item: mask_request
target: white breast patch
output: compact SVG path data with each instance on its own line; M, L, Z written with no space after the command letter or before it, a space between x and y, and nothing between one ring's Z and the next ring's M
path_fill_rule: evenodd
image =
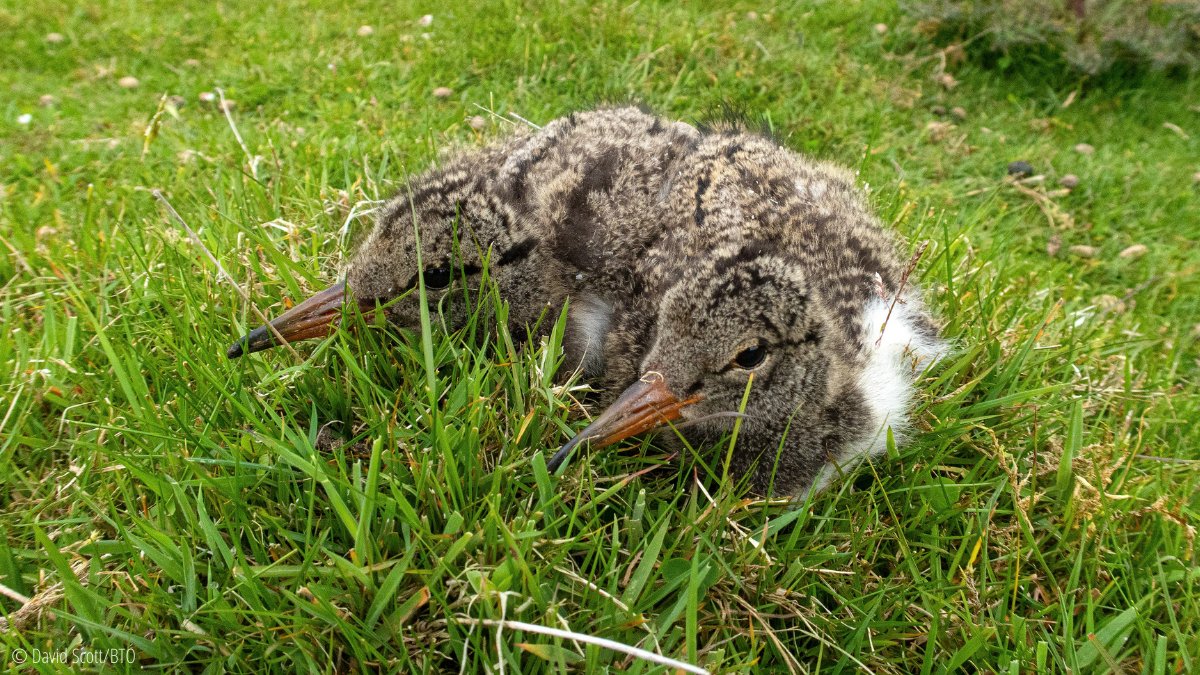
M603 367L603 346L610 325L613 309L611 305L596 296L585 294L573 300L569 313L569 317L576 334L582 338L583 354L580 364L583 373L599 373Z
M924 311L916 297L910 296L905 304L886 302L880 298L871 299L864 311L862 324L866 326L868 361L857 380L871 417L871 434L858 442L847 445L833 463L823 466L809 490L821 490L838 471L845 472L864 457L882 453L886 448L887 430L891 428L896 442L900 443L909 425L909 412L914 394L914 383L923 372L950 351L947 343L939 339L931 339L913 329L912 313Z

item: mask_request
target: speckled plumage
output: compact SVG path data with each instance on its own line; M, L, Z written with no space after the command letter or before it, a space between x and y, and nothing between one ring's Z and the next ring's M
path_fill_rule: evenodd
M489 249L491 274L510 309L510 327L518 334L548 310L554 315L567 302L566 364L602 389L600 405L655 382L656 406L667 400L671 411L657 420L682 419L681 433L698 448L730 430L749 382L750 392L731 469L757 492L796 495L821 486L840 469L883 447L887 427L903 432L916 377L946 350L916 288L904 286L904 267L893 238L885 232L847 170L795 154L770 139L728 124L702 131L631 108L614 108L574 114L458 157L412 180L383 210L377 225L347 269L347 284L355 298L388 303L416 285L418 268L413 222L419 223L425 280L452 278L448 290L431 289L430 304L441 307L451 326L462 324L466 313L453 289L464 283L474 286ZM418 324L417 297L411 293L387 306L388 319L411 328ZM609 418L634 415L624 395L606 413ZM612 426L606 421L593 424L578 437L591 439L595 426ZM574 448L574 441L556 455L554 465Z
M652 208L670 164L693 147L700 137L696 129L681 123L668 123L637 108L621 107L578 113L559 119L534 132L525 131L486 148L462 155L412 181L384 208L376 226L347 268L347 283L356 297L388 299L416 285L414 217L419 226L424 269L450 266L455 272L451 289L463 282L472 286L490 248L490 274L510 308L510 327L519 334L548 310L552 321L568 296L592 288L603 294L623 294L631 285L631 275L643 239L652 238L658 226ZM578 330L568 328L568 364L584 367L595 354ZM389 319L404 326L419 325L415 293L388 308ZM452 325L462 324L466 312L452 292L441 305ZM433 304L450 290L430 290Z
M610 343L642 345L641 350L610 350L627 355L606 370L606 380L613 385L655 371L681 399L700 392L705 400L682 409L683 435L696 445L715 440L732 427L734 417L724 414L738 410L750 375L754 378L737 447L730 461L735 475L748 475L755 491L797 495L824 484L832 473L883 447L886 425L900 434L906 426L909 399L916 376L946 350L917 290L908 287L894 306L880 297L880 287L890 297L899 292L905 267L892 237L884 231L846 169L805 158L760 135L730 127L709 132L693 153L680 162L661 192L659 211L665 218L660 237L638 264L638 275L646 290L630 311L620 312ZM750 370L733 363L740 351L756 345L766 349L765 362ZM879 330L888 310L893 311L885 330Z

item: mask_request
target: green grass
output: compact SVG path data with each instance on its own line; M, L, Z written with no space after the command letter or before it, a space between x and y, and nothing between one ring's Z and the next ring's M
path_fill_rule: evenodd
M494 3L450 10L407 2L335 8L319 2L189 8L171 2L4 3L0 8L0 452L0 583L17 594L54 602L0 637L4 666L16 651L134 647L139 666L202 671L490 670L663 672L663 668L567 640L473 624L468 619L516 620L605 637L719 671L1184 673L1200 665L1200 572L1194 541L1200 506L1199 346L1200 240L1198 81L1150 76L1077 81L1061 63L1018 64L998 74L973 55L945 61L959 85L948 91L936 81L943 60L912 31L892 2L828 3L774 10L741 2L721 10L659 2ZM263 313L325 286L370 220L359 215L447 148L484 142L507 126L476 106L541 122L599 101L633 98L678 118L695 119L727 102L765 117L787 146L858 168L883 218L913 241L931 241L919 271L959 353L925 382L916 440L860 468L800 508L747 500L688 458L682 472L660 467L664 452L631 444L547 476L543 460L580 425L581 410L551 378L557 352L523 347L482 324L470 335L409 334L372 326L316 343L228 362L224 349L258 317L149 192L159 188ZM1048 178L1037 199L1002 181L1009 161L1026 159ZM215 106L196 96L223 87L247 153ZM185 106L158 115L156 135L144 135L164 93L184 96ZM1070 195L1052 192L1067 172L1081 179ZM934 106L965 108L966 119L935 116ZM22 603L0 594L0 616L12 616ZM317 443L326 425L350 445ZM1116 254L1138 242L1150 251L1130 260ZM1092 259L1067 253L1074 244L1098 247ZM481 133L464 122L478 113L490 120ZM954 122L933 141L928 122Z

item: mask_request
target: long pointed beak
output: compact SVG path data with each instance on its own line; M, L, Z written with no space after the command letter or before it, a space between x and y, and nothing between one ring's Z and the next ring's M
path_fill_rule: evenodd
M658 373L650 372L626 389L615 402L587 427L559 449L549 462L546 468L553 473L568 458L577 446L586 441L590 442L593 447L601 448L666 424L680 418L682 409L703 399L703 395L696 395L681 401L672 393Z
M292 308L269 323L255 329L235 342L227 351L227 358L234 359L246 354L264 350L280 344L279 338L288 343L309 338L328 336L336 327L336 322L340 318L347 295L344 283L338 283L316 294Z

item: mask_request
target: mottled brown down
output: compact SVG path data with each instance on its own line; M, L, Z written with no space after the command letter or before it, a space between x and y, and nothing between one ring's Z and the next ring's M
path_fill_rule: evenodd
M633 108L612 108L574 114L457 157L415 179L384 208L377 225L347 269L347 284L355 297L389 302L417 284L416 231L426 278L442 283L451 269L448 289L430 289L430 301L454 328L466 320L456 289L476 284L489 251L491 275L510 308L510 327L519 335L548 310L552 317L568 302L567 364L603 390L599 403L611 403L624 389L649 378L666 387L655 401L689 399L671 412L681 435L699 449L727 434L739 416L744 420L729 467L756 492L795 495L823 486L837 472L881 448L887 426L902 438L915 380L945 349L934 322L911 283L896 304L904 271L895 240L883 229L847 170L795 154L772 140L729 123L701 130ZM410 328L418 324L416 293L410 293L387 307L390 320ZM678 434L660 427L667 444ZM738 412L749 385L744 415Z

